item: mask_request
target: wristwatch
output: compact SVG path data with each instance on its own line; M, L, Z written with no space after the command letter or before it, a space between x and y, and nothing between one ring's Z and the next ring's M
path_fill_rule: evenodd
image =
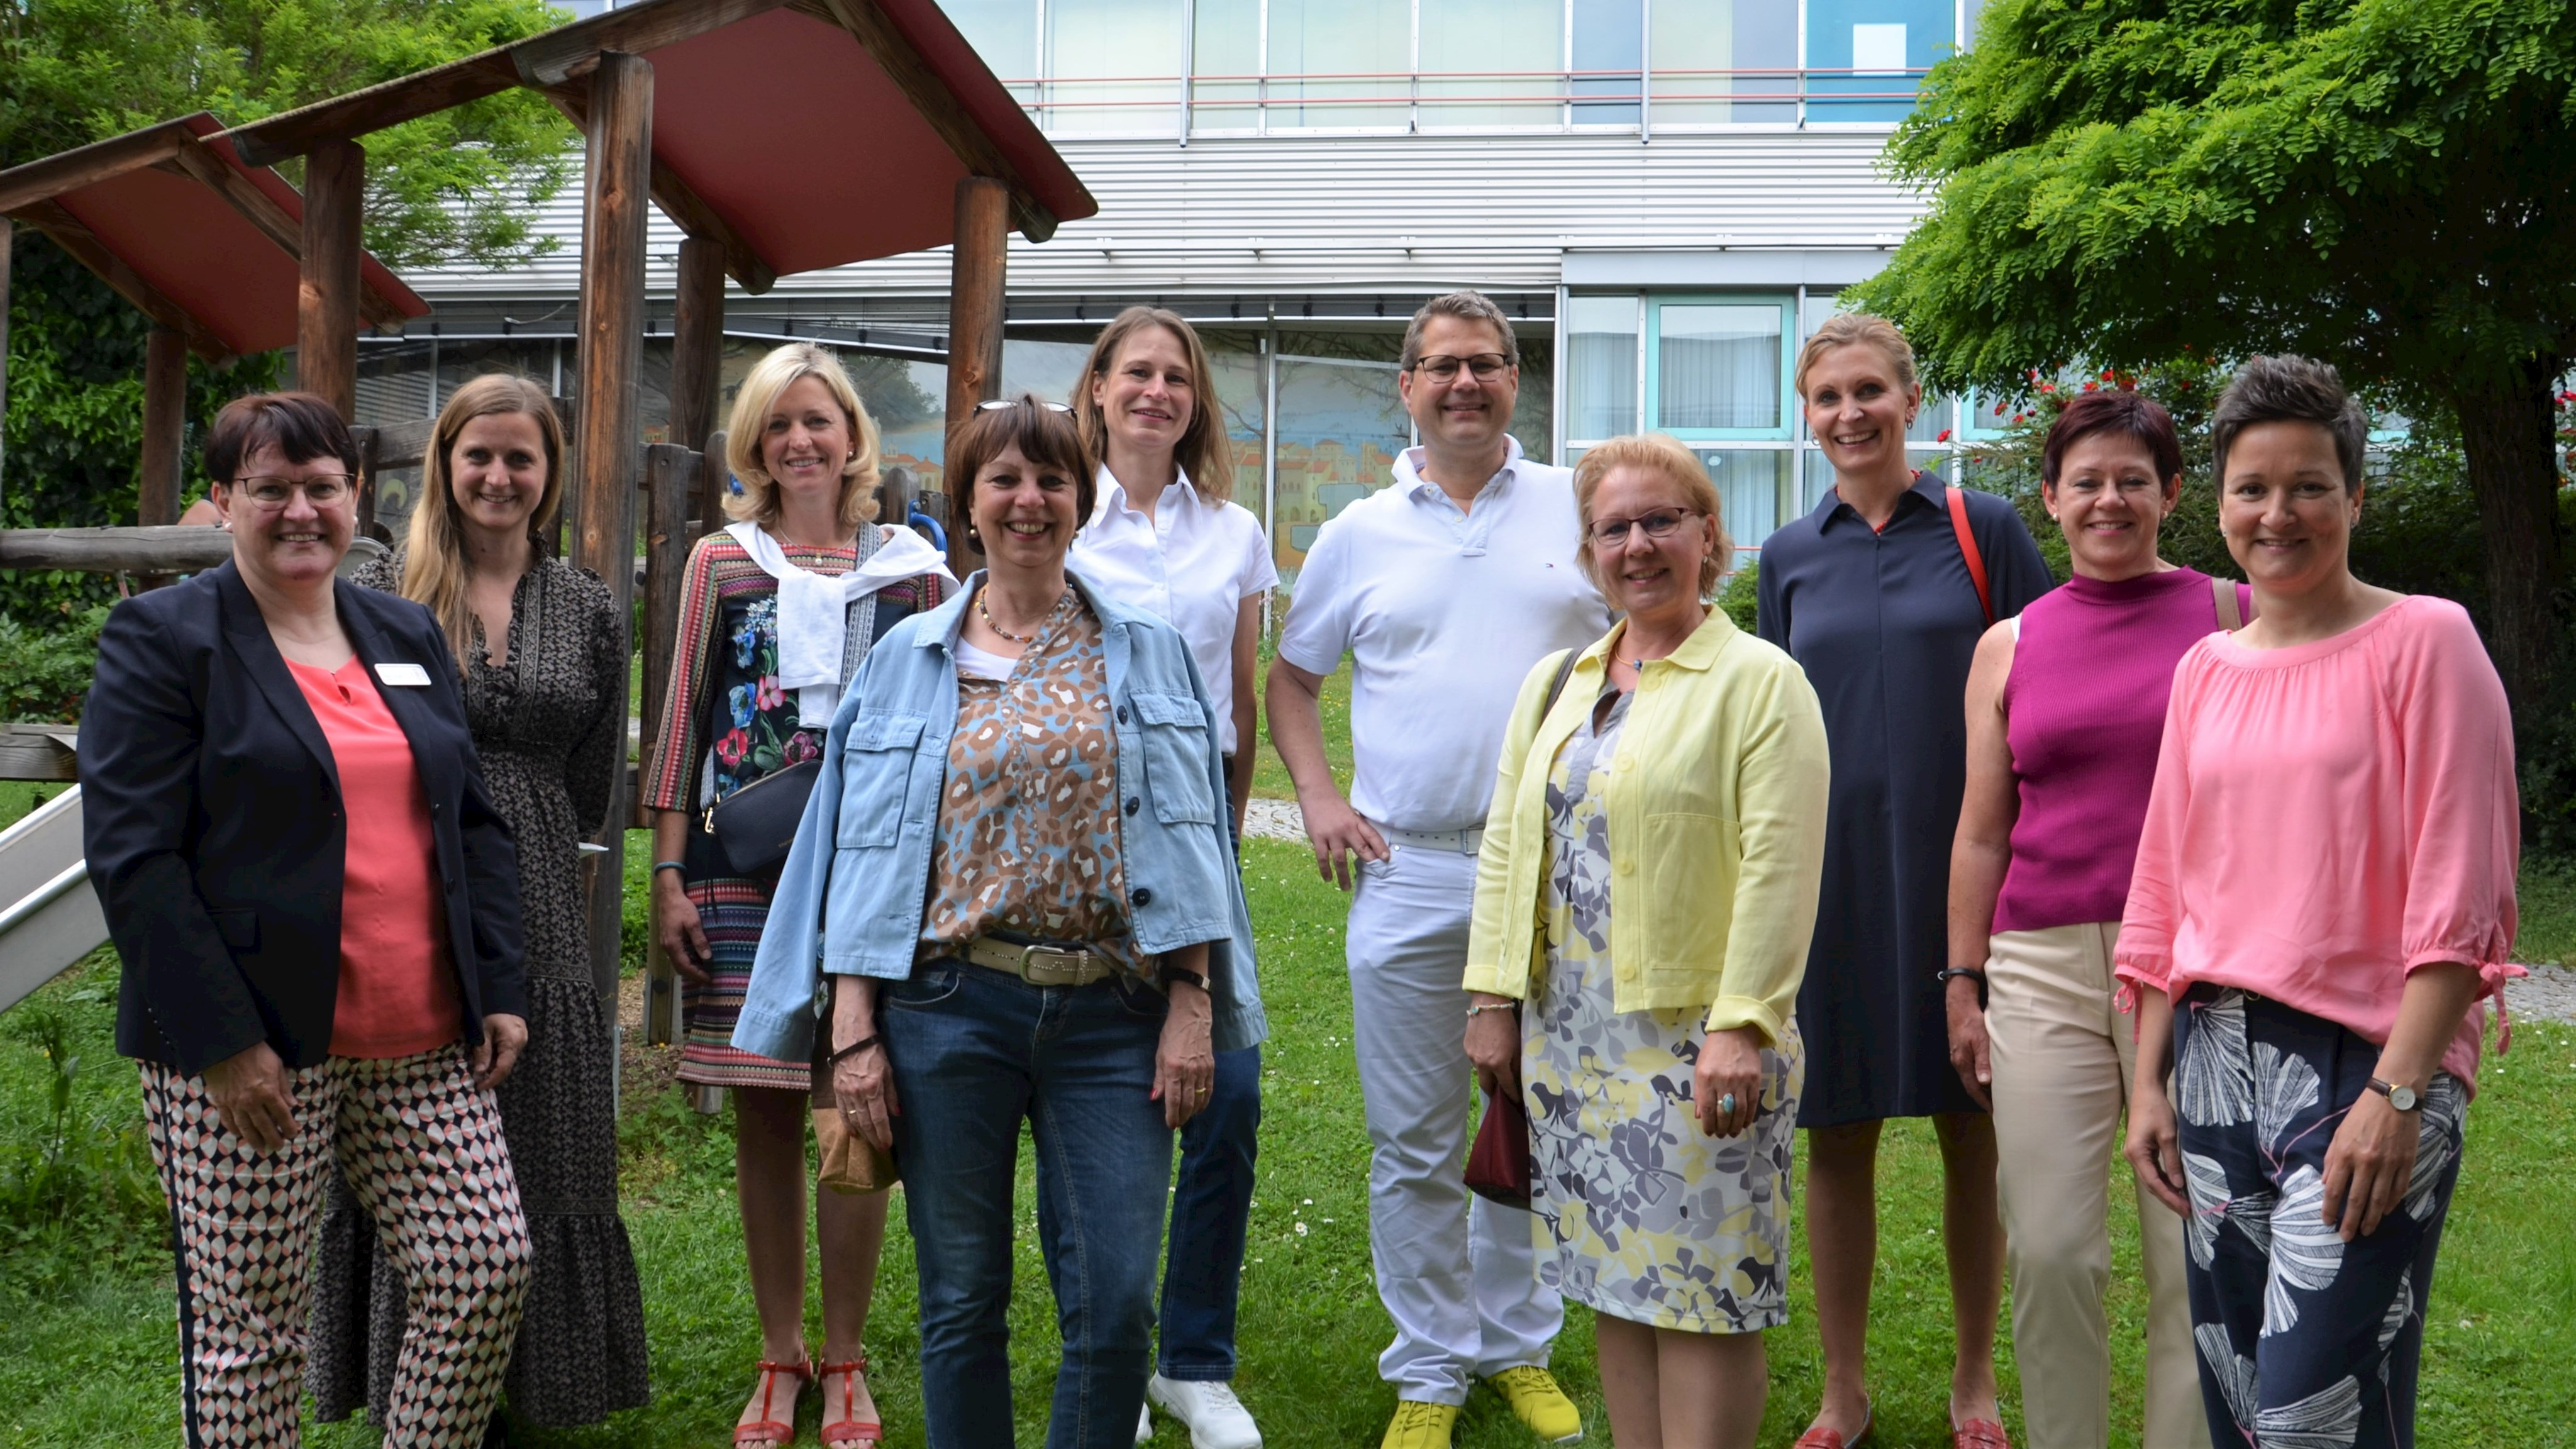
M1159 968L1159 977L1167 987L1177 981L1188 981L1204 992L1211 988L1206 975L1167 965Z
M1955 966L1946 968L1936 973L1935 980L1946 989L1947 983L1954 978L1965 978L1973 980L1976 984L1979 1008L1981 1012L1988 1008L1988 980L1985 972L1977 968Z
M2374 1077L2369 1080L2369 1088L2385 1096L2394 1110L2401 1112L2413 1112L2421 1106L2421 1095L2410 1087L2390 1083Z

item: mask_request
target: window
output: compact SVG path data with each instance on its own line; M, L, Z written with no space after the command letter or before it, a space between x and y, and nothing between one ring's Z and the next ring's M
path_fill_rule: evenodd
M1035 81L1038 76L1038 14L1036 0L943 0L943 8L996 77L1015 83L1009 89L1025 106L1038 100Z
M1807 67L1810 72L1808 117L1812 121L1886 123L1901 120L1910 112L1921 73L1950 50L1954 41L1955 0L1807 0Z
M1419 0L1421 126L1555 126L1561 115L1559 79L1564 0Z
M1797 7L1753 0L1649 0L1653 75L1650 91L1654 125L1796 121Z
M1047 57L1046 84L1050 129L1059 132L1171 131L1177 124L1182 63L1183 0L1046 0Z
M1572 120L1577 124L1604 124L1634 127L1639 122L1644 13L1639 0L1570 0Z
M1566 355L1567 436L1573 439L1598 440L1638 431L1640 299L1632 296L1579 296L1568 299L1565 325Z
M1269 0L1266 69L1270 126L1291 128L1402 128L1410 121L1411 13L1409 4L1359 0Z
M1790 307L1778 301L1723 300L1655 302L1648 348L1649 388L1656 428L1685 437L1788 438L1785 330Z
M1261 0L1197 0L1191 39L1194 47L1191 126L1195 130L1255 130L1261 123Z

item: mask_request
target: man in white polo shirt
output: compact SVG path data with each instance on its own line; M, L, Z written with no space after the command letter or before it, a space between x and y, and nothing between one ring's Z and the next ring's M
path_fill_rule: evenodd
M1478 847L1510 709L1529 670L1549 652L1594 641L1610 626L1604 603L1574 564L1580 533L1569 470L1529 462L1508 431L1518 388L1517 347L1506 317L1483 295L1463 291L1433 299L1414 318L1404 341L1399 388L1423 441L1395 463L1394 484L1323 524L1299 574L1266 694L1272 738L1292 777L1321 873L1355 891L1346 939L1358 1063L1372 1142L1371 1231L1377 1286L1397 1331L1378 1366L1400 1397L1383 1449L1444 1449L1474 1379L1485 1377L1542 1439L1579 1439L1580 1417L1544 1368L1563 1315L1559 1296L1536 1282L1531 1216L1469 1194L1461 1175L1472 1107L1463 980ZM1321 681L1351 656L1354 788L1345 802L1326 763L1319 708Z

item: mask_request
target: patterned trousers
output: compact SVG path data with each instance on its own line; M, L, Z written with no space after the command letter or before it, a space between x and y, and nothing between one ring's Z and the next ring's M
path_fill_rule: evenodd
M296 1444L314 1232L328 1172L344 1172L408 1282L411 1318L386 1416L386 1449L479 1445L498 1397L528 1278L528 1234L493 1098L474 1088L462 1048L450 1046L413 1056L380 1060L335 1057L288 1075L298 1133L276 1152L260 1152L223 1126L202 1079L149 1062L140 1064L148 1133L173 1213L186 1442L191 1449Z
M2405 1197L2372 1233L2346 1244L2322 1215L2326 1150L2377 1065L2379 1047L2335 1023L2247 993L2201 986L2189 992L2176 1014L2176 1097L2180 1145L2193 1213L2186 1225L2187 1279L2204 1402L2215 1444L2263 1449L2411 1449L2422 1336L2436 1252L2459 1168L2466 1095L2456 1078L2437 1071L2423 1099L2418 1150Z

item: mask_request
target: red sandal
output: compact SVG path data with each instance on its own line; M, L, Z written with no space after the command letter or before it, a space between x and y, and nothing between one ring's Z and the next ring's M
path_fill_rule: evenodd
M762 1419L736 1425L733 1441L737 1446L766 1443L783 1449L796 1437L793 1419L796 1405L806 1387L819 1376L809 1355L798 1363L785 1363L763 1360L759 1362ZM776 1413L774 1395L776 1378L781 1375L793 1375L798 1380L786 1406L787 1419L782 1421L770 1416Z
M820 1442L826 1446L850 1445L877 1446L883 1439L882 1422L844 1419L823 1423L820 1428ZM868 1368L868 1358L863 1354L852 1361L819 1365L819 1376L843 1375L845 1379L843 1404L844 1412L855 1397L856 1381L864 1376Z

